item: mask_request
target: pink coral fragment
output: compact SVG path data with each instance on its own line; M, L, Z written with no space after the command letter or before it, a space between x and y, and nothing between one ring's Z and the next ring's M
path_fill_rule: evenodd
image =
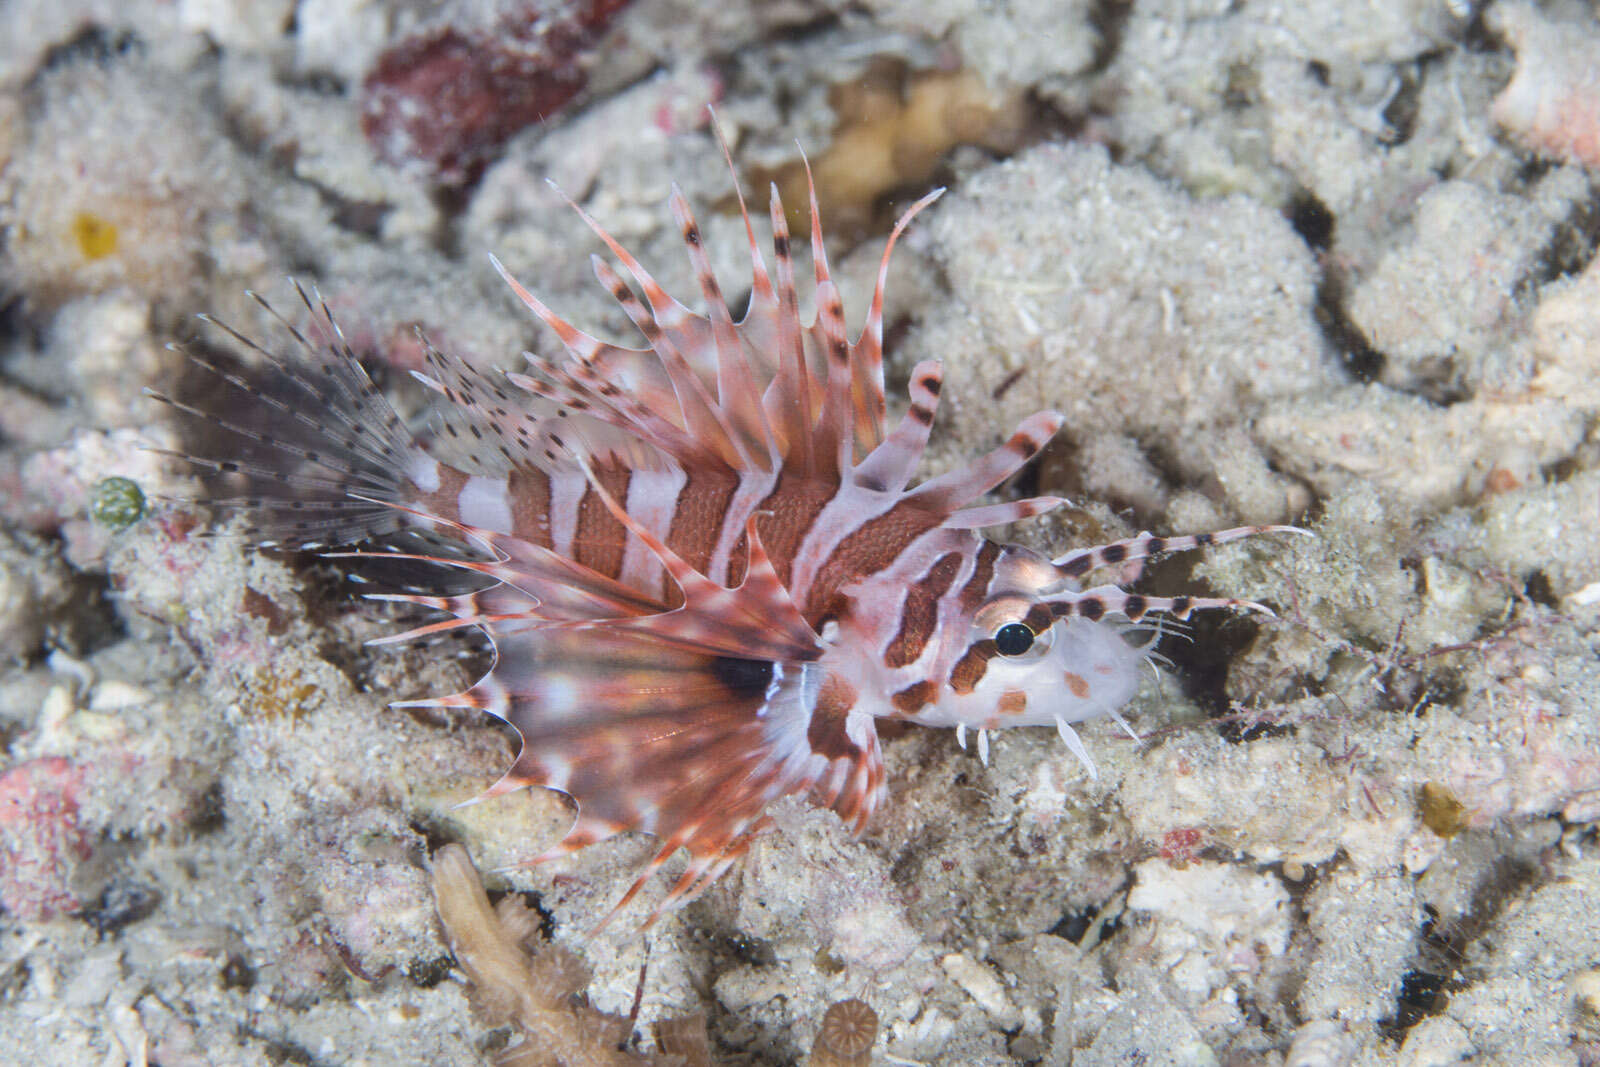
M89 857L89 841L78 820L78 793L85 776L84 768L62 757L46 757L19 764L0 776L0 902L9 914L34 922L74 911L82 905L68 884L79 862Z
M1517 55L1516 75L1492 104L1492 119L1540 154L1600 171L1600 43L1600 25L1577 26L1551 21L1528 4L1496 5L1490 13L1495 28L1506 37Z

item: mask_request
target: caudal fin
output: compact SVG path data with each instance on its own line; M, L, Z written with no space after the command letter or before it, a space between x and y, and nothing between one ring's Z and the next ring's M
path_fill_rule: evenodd
M265 361L266 367L249 372L175 345L203 374L203 387L181 398L147 389L147 395L183 413L196 431L189 451L157 450L190 464L203 478L202 502L224 513L245 516L243 535L257 541L303 547L348 544L388 536L405 526L404 514L394 507L417 493L411 477L425 459L409 430L363 369L322 299L294 282L294 288L308 312L316 344L254 292L248 294L286 330L296 351L284 355L252 340L225 323L204 315L201 319Z

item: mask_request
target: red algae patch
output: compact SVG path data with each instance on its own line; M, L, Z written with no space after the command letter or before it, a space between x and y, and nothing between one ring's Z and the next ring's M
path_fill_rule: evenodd
M473 181L506 140L523 128L546 119L576 96L589 81L583 59L629 0L524 3L489 26L438 25L401 40L381 55L363 85L361 128L378 155L390 164L418 166L443 184Z

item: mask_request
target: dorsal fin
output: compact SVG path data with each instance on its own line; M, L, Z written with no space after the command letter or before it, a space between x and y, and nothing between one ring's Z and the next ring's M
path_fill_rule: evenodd
M921 198L902 215L886 244L865 323L855 342L849 341L843 303L829 270L814 187L809 189L817 313L812 322L801 321L789 233L777 189L771 188L775 276L768 275L741 192L738 202L751 248L752 290L747 315L735 323L701 243L701 234L682 191L674 188L669 200L708 311L700 316L669 295L638 259L577 204L567 201L638 285L642 300L603 259L596 258L594 272L648 342L642 349L604 343L566 323L513 278L499 260L492 261L519 299L554 331L566 350L565 359L533 359L537 395L595 408L596 417L648 441L683 462L716 462L733 471L773 471L780 466L809 479L840 480L884 442L883 305L890 253L912 218L941 194L939 189ZM511 377L526 388L530 378Z

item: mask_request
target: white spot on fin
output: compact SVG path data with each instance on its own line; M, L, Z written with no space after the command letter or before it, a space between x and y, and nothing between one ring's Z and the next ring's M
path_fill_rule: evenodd
M412 457L408 476L410 481L423 493L434 493L441 487L440 471L438 462L420 451L416 451Z

